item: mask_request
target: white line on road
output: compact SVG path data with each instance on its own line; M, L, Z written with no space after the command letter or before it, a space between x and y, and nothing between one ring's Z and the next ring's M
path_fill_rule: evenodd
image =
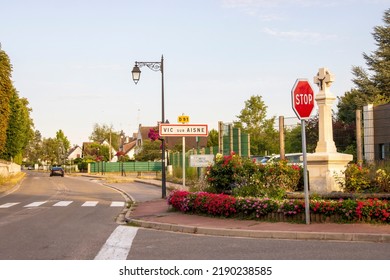
M14 203L8 203L1 205L0 204L0 208L7 208L11 207L20 203L21 202L16 202Z
M95 258L95 260L126 260L128 254L131 248L134 237L135 238L138 228L127 226L118 226L113 232L107 240Z
M98 203L98 201L86 201L83 205L82 203L82 207L93 207L97 205Z
M39 202L34 202L29 204L23 207L29 208L27 207L37 207L47 202L48 201L37 201Z
M71 204L73 201L60 201L56 203L52 206L54 206L65 207Z
M110 206L111 207L124 207L125 203L122 201L113 201Z

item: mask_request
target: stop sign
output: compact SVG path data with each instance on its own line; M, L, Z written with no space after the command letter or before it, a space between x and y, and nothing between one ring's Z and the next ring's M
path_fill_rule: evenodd
M292 92L292 107L294 111L299 119L308 119L310 116L314 107L314 93L312 88L310 84L307 79L297 79L293 87Z

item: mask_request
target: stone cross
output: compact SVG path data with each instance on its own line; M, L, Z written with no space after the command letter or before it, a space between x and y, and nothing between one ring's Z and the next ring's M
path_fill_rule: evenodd
M329 89L331 85L334 80L334 75L329 72L327 68L320 68L317 74L314 78L314 82L319 86L320 92L316 95L315 99L317 103L318 107L319 117L319 140L316 148L316 152L333 153L337 151L333 138L332 115L332 105L335 99L335 97L331 94Z
M317 72L317 76L314 77L314 83L318 85L320 89L320 91L325 91L325 92L329 89L331 85L334 80L334 75L327 70L329 69L324 68L320 68L318 74Z

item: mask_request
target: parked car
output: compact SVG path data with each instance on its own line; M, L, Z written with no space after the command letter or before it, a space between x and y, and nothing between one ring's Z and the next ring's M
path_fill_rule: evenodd
M256 163L261 163L261 162L264 158L264 156L255 155L251 155L253 156L250 156L251 160L252 160Z
M302 155L304 155L301 153L292 153L288 154L285 154L285 160L287 160L288 164L294 164L303 165ZM280 161L280 155L278 154L276 155L268 156L264 157L262 161L261 162L262 164L273 163Z
M64 171L62 167L53 167L51 168L50 177L53 176L60 176L64 177Z

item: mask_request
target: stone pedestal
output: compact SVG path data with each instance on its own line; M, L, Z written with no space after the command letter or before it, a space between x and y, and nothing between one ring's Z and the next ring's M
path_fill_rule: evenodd
M319 112L319 140L314 154L307 154L307 167L309 174L309 181L310 191L316 193L325 193L341 190L339 182L344 180L344 172L348 163L353 159L353 155L338 153L333 138L332 115L332 105L335 99L329 89L335 77L325 68L320 68L316 77L314 77L314 82L319 86L320 92L317 94L315 99L317 103Z
M309 184L311 193L327 193L337 191L341 191L339 181L343 182L345 178L343 173L346 169L346 165L353 159L353 155L338 153L315 153L311 154L307 154L307 167L309 175Z

